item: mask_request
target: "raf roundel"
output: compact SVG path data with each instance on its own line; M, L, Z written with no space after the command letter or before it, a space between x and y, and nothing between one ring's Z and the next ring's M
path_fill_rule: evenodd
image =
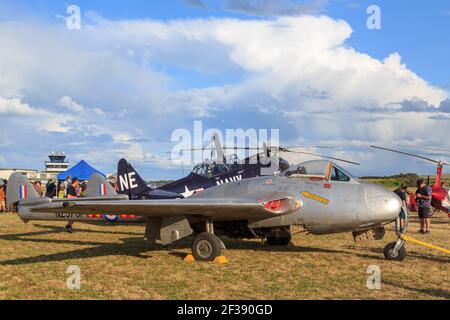
M117 222L119 220L119 216L117 215L104 215L105 220L109 221L110 222Z

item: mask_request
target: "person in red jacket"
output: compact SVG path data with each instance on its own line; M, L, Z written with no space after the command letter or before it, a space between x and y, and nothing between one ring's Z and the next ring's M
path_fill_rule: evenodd
M6 212L5 197L5 190L4 185L1 185L0 188L0 213L2 213Z

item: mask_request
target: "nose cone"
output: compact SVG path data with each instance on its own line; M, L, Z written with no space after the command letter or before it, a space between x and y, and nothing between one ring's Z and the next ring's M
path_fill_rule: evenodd
M384 222L389 222L397 218L399 215L403 206L401 199L394 193L380 186L371 184L367 184L365 187L366 199L367 205L372 216L377 220Z

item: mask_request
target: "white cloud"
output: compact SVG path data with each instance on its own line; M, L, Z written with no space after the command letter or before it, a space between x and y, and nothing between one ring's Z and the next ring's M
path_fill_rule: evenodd
M420 99L434 106L438 106L448 95L445 91L430 85L403 64L399 53L393 53L384 60L380 61L346 46L346 40L351 36L352 30L346 22L327 17L303 16L270 20L200 19L165 22L149 21L129 21L113 22L101 20L92 32L101 38L112 39L126 47L131 45L135 51L147 54L149 60L211 72L218 71L217 60L222 71L232 68L229 63L247 72L246 80L222 90L210 88L188 92L190 100L203 109L214 108L220 103L229 105L252 94L261 94L282 103L284 107L292 110L315 111L322 109L382 108L391 103L405 100ZM322 92L327 99L319 99L310 92ZM213 59L204 58L220 51Z
M30 107L28 104L22 102L21 99L17 98L8 99L1 97L0 98L0 113L7 114L13 114L26 116L30 116L34 115L43 114L43 112L35 108Z
M81 105L73 100L72 98L68 96L64 96L58 101L58 105L63 108L65 108L71 111L76 113L80 113L85 111L85 108Z
M3 128L7 129L10 127L11 134L15 133L19 126L28 126L29 129L43 131L63 133L67 131L66 123L73 118L59 114L54 114L46 110L32 107L28 104L23 102L18 98L7 99L0 96L0 114L4 114L2 117L2 122Z
M143 161L145 158L145 154L143 149L141 145L136 143L132 144L127 148L127 149L123 151L122 156L126 158L130 161Z

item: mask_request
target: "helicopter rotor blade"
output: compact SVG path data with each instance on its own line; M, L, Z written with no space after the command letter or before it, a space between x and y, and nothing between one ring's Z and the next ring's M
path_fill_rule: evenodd
M430 151L441 152L449 153L450 155L450 149L446 149L433 147L422 147L402 145L398 145L399 147L406 148L422 150L426 150Z
M287 150L283 150L283 152L292 153L302 154L307 155L315 156L327 159L338 161L355 165L360 165L359 163L343 159L339 158L331 157L313 153L296 151Z
M288 152L290 150L288 149L301 148L310 148L327 149L331 149L335 148L330 146L314 145L297 145L295 146L277 146L279 147L273 146L268 146L269 149L277 149L280 151L284 151Z
M286 149L301 148L312 148L327 149L331 149L335 148L331 146L315 145L296 145L292 146L288 146L282 147Z
M260 150L263 148L249 147L223 147L224 150Z
M281 147L267 146L267 144L265 148L264 144L262 147L229 147L223 146L222 149L225 150L256 150L275 149L279 149L280 151L284 151L288 149L297 148L312 148L329 149L333 149L334 147L327 146L311 145L301 145L295 146ZM208 150L211 148L209 147L204 147L202 148L181 149L181 151L197 151Z
M210 148L209 147L206 147L202 148L197 148L181 149L180 151L184 152L185 151L201 151L210 150Z
M383 147L377 146L372 145L371 147L377 149L392 152L410 156L414 157L431 162L438 164L446 165L450 165L449 163L444 162L422 156L415 154L407 152L397 150Z
M261 150L264 148L260 148L242 147L222 147L223 150ZM205 147L203 148L197 148L185 149L181 149L181 151L199 151L210 150L211 148L209 147ZM216 148L214 147L212 148L214 149Z

